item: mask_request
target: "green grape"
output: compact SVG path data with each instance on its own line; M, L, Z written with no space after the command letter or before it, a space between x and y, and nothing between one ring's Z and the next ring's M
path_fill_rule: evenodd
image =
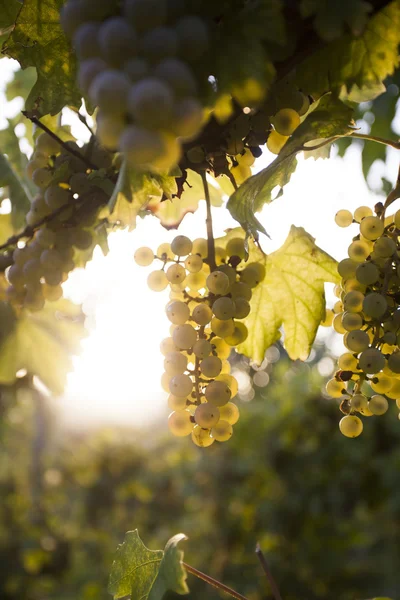
M204 326L208 324L211 320L212 316L212 312L210 307L206 303L202 303L195 307L192 313L192 318L198 325Z
M209 383L206 388L205 392L205 396L208 402L215 406L219 407L224 405L228 403L231 398L232 394L231 390L227 384L223 381L219 380L216 380Z
M16 264L12 265L8 270L6 274L8 282L14 286L17 290L24 286L25 278L22 268L23 269L25 263L19 264L21 265Z
M175 396L171 394L170 393L167 400L168 406L171 410L175 411L179 411L184 410L187 408L187 399L185 398Z
M369 247L367 243L360 241L355 241L348 247L348 254L351 260L358 263L363 263L370 253Z
M206 287L206 277L204 273L203 272L200 272L196 273L190 273L186 278L185 282L187 286L188 287L193 291L197 291Z
M348 331L356 330L361 328L363 324L363 320L362 316L358 313L344 312L342 316L342 324L345 330Z
M49 301L52 302L59 300L63 295L63 290L61 285L56 285L52 286L45 283L42 287L43 295L44 299Z
M361 223L362 220L366 217L372 216L374 214L373 213L370 207L366 206L360 206L355 210L354 215L354 219L357 223Z
M370 410L374 415L378 415L378 416L382 415L386 413L388 409L388 402L384 396L380 395L376 395L372 396L368 404L368 406Z
M362 433L363 429L363 424L361 420L356 416L351 415L347 415L340 420L339 426L341 433L346 437L353 438L358 437Z
M191 273L196 273L202 270L203 266L203 261L201 257L196 254L191 254L186 258L185 263L185 269Z
M197 339L197 333L195 329L191 325L187 324L178 325L173 332L173 340L175 344L179 349L183 350L187 350L193 347Z
M235 322L234 326L235 325L233 333L224 337L227 344L231 346L236 346L242 343L247 339L248 335L248 329L244 324L239 322Z
M225 264L226 263L227 255L226 249L221 247L216 246L215 249L215 259L217 266L220 266Z
M163 243L158 247L157 251L157 255L160 259L167 260L173 260L175 255L172 251L169 243Z
M338 267L338 271L342 278L345 279L353 278L355 275L358 264L353 260L349 258L346 258L339 262Z
M204 339L198 339L193 346L193 352L197 358L201 359L205 359L206 358L211 354L212 348L211 343L208 341Z
M300 124L300 117L298 113L294 110L290 108L283 108L277 112L271 120L272 124L274 125L275 129L280 135L285 136L290 136Z
M356 270L356 278L361 284L366 286L371 285L378 281L380 273L376 265L370 262L366 262L359 265Z
M346 389L343 383L344 382L339 381L335 379L331 379L327 382L326 387L326 391L328 395L334 398L340 398L346 393Z
M52 179L52 175L50 171L48 169L44 168L38 168L33 172L32 176L32 180L36 186L42 189L44 189L51 183Z
M344 307L342 301L338 301L340 300L336 301L333 308L333 312L336 314L341 313L344 311Z
M238 165L233 167L230 169L230 173L238 187L240 185L249 178L252 174L251 168L243 165L238 164Z
M211 430L211 436L217 441L222 442L226 441L230 439L233 433L233 429L231 424L226 421L220 420Z
M202 447L207 447L211 445L215 442L215 439L210 436L210 431L202 428L197 425L193 428L192 435L192 440L197 446Z
M363 219L360 224L360 231L363 236L368 240L372 240L372 241L376 240L383 234L384 230L384 223L379 217L373 216L368 216Z
M231 287L236 281L236 278L237 274L235 269L231 266L227 264L224 264L219 266L218 270L228 276L229 282ZM230 292L230 287L229 290Z
M388 359L388 367L393 373L400 374L400 352L393 352Z
M172 434L178 437L183 437L188 435L192 432L194 424L192 421L192 416L188 410L181 410L179 411L172 412L168 418L168 426Z
M370 374L375 374L380 372L385 366L386 360L383 354L376 348L369 348L362 352L359 358L359 366L365 373Z
M166 355L164 362L164 369L168 374L172 376L184 373L187 368L187 359L184 355L177 351L172 351Z
M211 344L213 348L216 353L222 360L227 359L228 359L231 353L231 348L222 338L218 337L214 337L211 341Z
M213 378L218 376L221 372L222 367L222 363L221 359L215 356L210 356L201 361L200 365L200 369L204 376L209 378Z
M207 240L203 238L197 238L193 241L192 250L192 254L199 254L202 259L207 258L208 254L208 247Z
M120 138L119 143L120 150L124 152L130 164L142 167L154 162L164 155L165 149L163 139L159 132L143 128L136 125L127 126Z
M352 354L347 352L341 355L338 360L338 365L341 370L349 371L353 371L354 372L358 370L358 359Z
M236 379L234 377L227 373L221 373L216 379L216 381L225 382L223 383L227 384L231 392L231 396L232 398L236 396L238 392L238 383Z
M344 342L345 346L351 351L357 353L362 352L368 348L370 340L368 335L365 331L359 330L355 330L348 333Z
M354 395L351 399L351 408L364 415L365 416L371 416L372 414L370 410L368 405L368 401L367 397L360 393Z
M177 325L181 325L187 322L190 316L190 312L189 308L186 303L179 301L175 301L166 306L166 313L168 318L172 323Z
M142 247L138 249L137 249L134 255L134 259L137 265L145 267L148 266L152 264L154 260L154 254L152 250L150 248L146 247Z
M235 282L231 284L229 291L231 295L234 300L239 297L245 299L249 302L252 296L252 291L251 287L247 284L242 282Z
M267 147L270 152L274 154L278 155L286 143L290 136L285 136L280 134L274 129L269 133L267 141Z
M165 290L169 282L165 273L161 270L157 270L150 273L147 279L147 283L149 288L153 291L159 292Z
M166 83L154 77L148 77L136 83L130 90L128 101L128 109L130 114L135 121L146 127L153 129L160 129L166 126L171 118L174 99L172 91Z
M166 272L166 276L169 282L174 284L178 284L183 282L185 280L186 276L186 271L184 267L181 265L176 263L169 266Z
M235 330L235 325L233 320L221 320L215 317L211 318L211 328L214 334L222 338L225 338L234 334Z
M237 256L242 259L246 258L245 257L245 251L244 240L241 238L232 238L232 239L228 241L226 248L227 255L231 257L232 256Z
M170 393L178 397L185 397L185 398L191 394L193 387L193 383L189 375L181 374L181 373L172 377L169 383L169 387Z
M262 264L258 263L251 263L241 272L240 277L242 282L248 285L252 288L256 287L258 285L262 282L265 277L265 268Z
M343 306L345 311L358 313L362 311L363 307L364 296L361 292L357 291L349 291L344 297L343 302Z
M46 283L51 286L56 286L63 282L63 274L61 270L59 269L52 269L46 270L45 268L43 276Z
M177 349L171 336L167 338L163 339L160 344L160 351L165 357L168 353L176 351Z
M244 153L239 156L235 159L238 161L239 165L242 165L248 167L252 167L255 162L255 158L249 148L245 148ZM230 254L229 252L228 250L228 254ZM235 254L239 256L241 255ZM241 238L236 238L239 239Z
M338 226L343 228L347 227L351 225L353 221L353 216L352 214L349 210L343 209L337 212L335 216L335 222Z
M46 227L42 227L39 231L37 231L34 238L37 243L44 248L49 248L55 244L56 238L56 234L52 231Z
M349 293L347 292L354 291L358 291L364 294L366 291L366 286L360 283L357 279L352 278L345 281L344 280L343 286L344 292Z
M59 142L47 133L43 132L37 138L35 142L35 148L41 153L48 156L56 155L60 153L61 149Z
M395 253L397 249L395 241L391 238L384 236L377 239L374 244L373 251L376 256L382 258L389 258Z
M127 110L128 100L131 84L128 78L123 72L109 68L102 71L95 76L89 88L89 97L91 101L107 114L117 115L123 115Z
M235 312L234 317L237 319L242 319L246 318L249 314L251 309L249 302L243 298L239 297L237 297L234 302L235 306ZM331 325L332 321L331 321L329 325Z
M209 403L203 403L196 408L194 415L195 422L201 427L205 429L210 429L216 425L220 419L220 413L219 408Z
M186 155L189 161L194 164L199 164L204 162L206 158L206 154L204 150L201 146L196 146L194 147L189 149L186 153Z
M387 301L384 295L374 292L373 292L366 295L363 301L363 312L367 315L374 319L381 318L385 313L388 307Z
M55 249L44 249L40 256L40 261L45 269L53 270L60 269L63 264L63 260L61 254Z
M206 280L206 284L211 293L218 295L223 295L227 293L229 289L230 284L228 275L219 270L211 272L208 276Z
M235 302L231 298L227 297L222 297L215 300L212 305L212 311L217 319L224 321L231 319L235 316L236 308Z
M370 383L372 389L379 394L385 393L391 389L392 383L392 379L388 376L383 373L380 373L374 377Z
M83 229L74 228L71 233L71 241L73 246L80 250L87 250L92 246L93 242L93 236L91 232Z
M190 254L192 250L193 245L191 241L188 237L181 235L175 237L171 243L171 249L174 254L178 256L186 256Z
M236 404L232 402L228 402L227 404L219 408L220 415L220 419L226 421L232 425L236 424L239 420L240 414L239 410Z

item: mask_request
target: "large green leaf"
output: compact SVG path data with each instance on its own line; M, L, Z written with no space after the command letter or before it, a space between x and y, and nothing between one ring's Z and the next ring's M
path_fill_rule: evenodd
M16 19L18 14L22 7L22 3L18 0L0 0L0 48L4 41L5 41L12 30Z
M368 20L362 35L356 36L349 34L343 36L322 48L297 66L295 79L301 89L317 97L329 90L340 88L344 83L349 89L355 84L360 88L370 88L375 95L375 86L383 81L388 75L392 74L399 63L398 46L400 42L400 0L395 0L381 10ZM336 2L330 4L336 8Z
M33 66L37 69L37 80L29 95L25 105L28 110L38 108L41 114L57 114L66 104L79 108L81 101L81 96L76 86L76 60L69 43L59 23L59 15L63 0L26 0L18 16L15 28L7 41L4 51L7 55L19 61L23 69Z
M182 564L183 556L183 551L179 550L178 545L181 541L188 539L184 534L177 534L168 541L164 550L164 555L155 581L149 595L149 600L161 600L167 591L172 591L181 595L189 593L189 589L186 582L187 573Z
M265 278L253 291L251 302L251 312L244 322L249 332L247 340L237 348L241 352L261 364L267 348L280 338L280 327L284 328L284 346L291 358L305 360L308 356L318 328L325 310L324 282L338 283L339 278L336 261L318 247L313 239L304 229L293 226L287 239L280 249L267 256L262 253L253 243L250 248L250 262L261 263L265 268Z
M33 313L24 311L16 318L12 332L8 336L0 345L0 384L13 384L16 380L16 373L22 369L26 369L28 373L38 376L45 385L55 394L62 394L67 374L72 368L71 355L78 353L80 341L85 334L80 308L66 300L62 300L55 303L50 303L41 311Z
M242 226L247 232L254 235L257 231L266 232L254 214L261 209L264 204L272 201L272 192L277 186L281 188L288 183L297 163L296 154L303 150L307 150L305 145L315 140L326 139L338 135L345 135L351 132L349 124L353 110L339 100L330 95L326 95L321 100L316 108L308 116L289 139L278 156L268 167L246 180L230 198L227 205L232 215Z
M18 177L7 158L2 154L0 154L0 187L6 187L8 190L8 195L10 199L12 207L13 225L17 229L24 225L24 218L30 207L31 201L30 194L20 177Z

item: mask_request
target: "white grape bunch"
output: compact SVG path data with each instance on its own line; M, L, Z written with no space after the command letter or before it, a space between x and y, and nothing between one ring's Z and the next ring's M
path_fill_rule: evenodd
M79 159L79 154L86 157L94 167L107 169L111 168L111 158L109 153L94 143L80 149L74 141L67 142L66 146L61 145L47 133L41 133L36 139L34 152L27 166L27 174L38 188L37 193L26 216L28 236L25 245L16 247L12 256L13 261L6 273L9 284L7 291L7 297L14 306L36 311L42 310L46 301L55 301L61 298L63 294L62 284L75 267L75 257L77 252L82 251L89 252L94 246L93 227L96 223L100 208L108 198L104 192L92 184L89 176L90 170L84 160Z
M162 378L162 386L169 395L168 406L173 410L168 422L171 432L178 436L190 435L196 446L207 447L216 441L225 442L232 436L233 428L239 417L239 411L233 400L238 391L238 383L230 373L229 355L234 347L245 341L248 334L247 329L242 321L249 313L252 290L263 278L262 267L257 263L246 264L244 239L235 236L215 247L216 266L211 272L209 264L207 240L199 238L193 241L182 235L177 235L170 244L162 244L155 253L148 247L139 248L134 255L135 262L140 266L149 266L156 260L161 267L148 275L148 286L155 291L162 291L170 287L170 300L166 307L166 315L171 324L171 335L161 343L165 372Z
M353 239L348 249L348 257L339 262L338 269L343 281L334 289L338 299L332 310L328 310L323 325L328 326L332 324L335 330L343 335L343 341L347 351L338 358L339 369L326 386L327 393L334 398L341 399L341 410L346 416L340 421L340 430L346 437L357 437L363 432L362 418L385 414L389 407L390 400L395 400L400 405L400 275L399 261L400 241L400 210L391 217L385 217L383 206L378 204L375 215L369 207L361 206L353 214L347 210L340 210L334 218L339 227L348 227L354 223L359 224L359 232Z

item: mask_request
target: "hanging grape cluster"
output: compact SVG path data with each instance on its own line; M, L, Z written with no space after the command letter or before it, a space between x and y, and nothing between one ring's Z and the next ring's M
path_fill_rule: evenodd
M67 142L65 148L45 132L37 137L35 150L27 166L28 176L39 189L26 216L27 225L32 227L32 233L25 245L16 248L13 253L13 263L7 271L7 278L10 285L7 291L8 298L14 305L37 311L42 309L46 300L55 301L62 297L63 291L61 286L75 266L74 257L76 251L89 249L93 244L93 236L91 229L95 225L100 206L104 204L107 197L104 192L91 183L86 163L72 154L69 150L85 154L96 167L107 169L112 165L109 153L92 142L80 149L75 142Z
M110 149L123 151L134 166L159 170L167 170L178 162L180 157L180 144L178 140L191 137L199 131L203 118L203 110L198 98L198 86L194 70L198 61L209 48L209 32L207 23L200 17L194 14L182 14L183 3L163 0L126 0L118 4L113 0L70 0L62 9L61 22L65 32L71 39L80 63L78 81L81 89L99 109L97 120L98 128L97 133L102 144Z
M206 240L200 238L192 241L185 236L179 235L169 244L161 244L155 256L151 249L146 247L140 248L135 252L135 262L141 266L150 266L155 258L161 262L161 268L150 273L147 284L154 291L163 291L170 285L170 300L166 308L166 314L171 323L171 336L161 342L161 350L165 358L164 362L165 372L162 379L162 387L169 393L168 404L173 411L169 417L169 428L177 437L191 434L194 444L204 447L211 445L215 440L222 442L232 437L233 427L239 417L238 407L230 400L238 393L238 383L230 373L229 356L232 348L245 341L248 334L246 326L240 321L249 314L252 289L264 278L263 267L258 263L244 264L245 250L243 238L231 238L224 247L216 245L215 250L216 269L211 270L208 262L209 248Z
M348 256L338 264L338 271L342 278L341 284L336 286L335 293L338 299L331 311L327 311L325 325L332 323L335 330L344 335L343 342L348 351L340 356L338 363L339 369L326 386L327 393L333 398L342 398L341 409L346 416L340 420L340 430L346 437L357 437L363 432L363 423L359 415L366 417L385 414L389 406L388 399L394 400L400 409L400 240L400 211L385 219L383 205L377 204L375 215L369 207L363 206L357 208L354 214L347 210L341 210L336 214L335 221L341 227L346 227L355 222L359 224L359 234L355 236L348 249Z

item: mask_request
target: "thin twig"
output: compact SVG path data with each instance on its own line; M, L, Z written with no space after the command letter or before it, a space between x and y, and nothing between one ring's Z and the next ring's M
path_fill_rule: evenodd
M212 586L239 600L249 600L244 596L215 579L205 574L184 562L181 562L187 571Z
M270 585L271 590L275 600L282 600L282 598L278 587L274 579L270 570L267 562L258 542L256 548L256 554L259 560L267 578Z
M368 141L372 141L385 145L389 146L395 149L400 150L400 142L396 142L392 140L388 140L388 139L377 136L373 136L366 134L362 134L355 132L353 132L349 137L361 139Z
M216 269L215 252L215 245L214 240L212 223L211 206L211 201L210 197L209 188L206 176L206 171L202 171L201 175L203 183L205 197L207 210L206 224L207 230L207 237L208 259L208 264L212 272Z
M86 157L62 140L61 140L59 136L50 130L46 125L41 122L37 116L31 114L27 111L22 111L23 115L49 135L51 137L58 142L59 145L64 148L67 152L75 157L85 164L89 168L93 170L98 170L98 167L93 163Z

